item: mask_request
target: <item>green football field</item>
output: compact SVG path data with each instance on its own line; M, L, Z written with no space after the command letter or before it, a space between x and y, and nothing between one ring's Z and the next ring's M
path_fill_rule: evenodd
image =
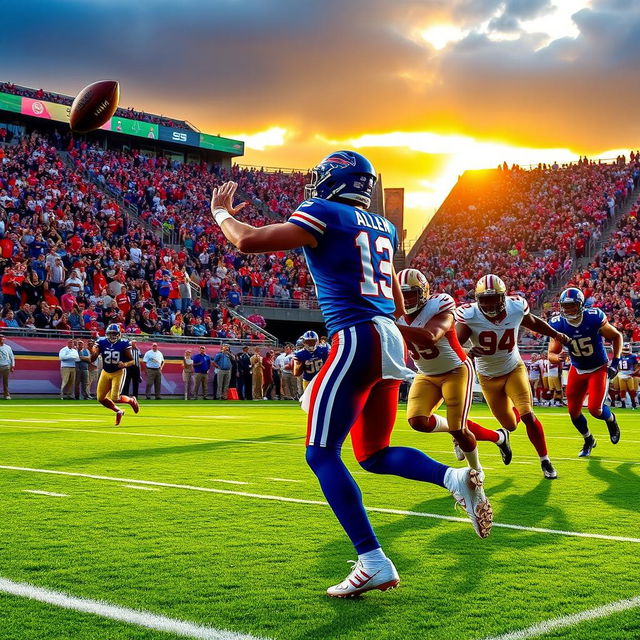
M387 554L394 560L402 579L399 589L348 601L325 597L325 588L344 579L355 555L304 461L305 416L294 403L146 401L137 416L128 411L119 429L113 427L113 415L94 403L16 400L0 404L0 639L5 640L93 639L114 640L178 638L174 632L157 630L183 621L182 637L232 639L312 640L321 638L471 640L518 638L625 640L640 638L640 414L618 410L623 439L611 446L602 423L589 422L599 442L590 460L576 458L581 444L564 410L540 408L538 413L546 429L551 457L560 475L556 481L544 480L523 426L512 436L514 461L504 468L494 444L479 445L487 476L486 491L494 506L496 525L487 541L478 538L444 489L395 477L367 475L356 463L347 442L344 459L360 485L376 531ZM448 464L456 464L448 434L418 434L409 429L401 406L392 444L416 446ZM495 426L485 405L473 405L472 415L485 426Z

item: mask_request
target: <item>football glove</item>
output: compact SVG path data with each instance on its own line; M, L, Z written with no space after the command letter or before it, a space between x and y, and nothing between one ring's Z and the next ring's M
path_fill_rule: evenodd
M608 379L612 379L617 375L618 371L619 362L620 358L614 357L611 361L607 369Z

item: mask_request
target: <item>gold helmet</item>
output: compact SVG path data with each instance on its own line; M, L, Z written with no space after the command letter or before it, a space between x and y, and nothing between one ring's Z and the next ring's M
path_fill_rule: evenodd
M430 287L426 278L418 269L402 269L397 275L400 286L404 299L406 313L410 314L425 306L430 294Z
M500 278L493 274L489 274L484 276L477 282L475 290L475 297L480 310L486 317L493 318L498 316L505 310L506 304L506 285Z

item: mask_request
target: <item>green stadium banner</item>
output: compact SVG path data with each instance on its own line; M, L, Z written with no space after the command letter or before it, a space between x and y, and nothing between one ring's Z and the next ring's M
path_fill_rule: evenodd
M111 120L111 131L152 139L159 139L159 134L158 125L138 120L137 120L114 116Z
M21 96L14 95L12 94L0 93L0 109L17 113L21 113L22 104L22 100Z
M201 133L200 136L200 147L204 149L208 149L236 155L244 155L244 142L212 135Z

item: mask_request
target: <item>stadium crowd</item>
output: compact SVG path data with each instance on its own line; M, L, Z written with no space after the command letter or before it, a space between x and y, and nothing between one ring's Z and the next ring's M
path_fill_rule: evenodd
M239 213L239 218L255 226L262 226L284 217L301 198L305 178L303 174L269 174L263 171L235 166L228 172L220 169L210 170L203 164L176 164L165 158L146 157L136 152L128 154L89 147L82 142L78 147L70 150L78 169L86 171L108 190L136 208L140 217L153 228L162 230L167 240L181 247L183 253L192 260L195 268L191 278L203 289L204 296L213 301L226 296L234 306L239 302L238 295L270 299L264 304L295 305L304 306L308 300L315 298L313 285L301 251L278 252L268 255L242 255L226 242L222 233L209 214L209 195L213 187L229 179L238 181L240 194L249 204Z
M576 164L561 167L557 165L541 166L530 170L501 168L493 178L480 186L472 181L459 184L429 227L420 249L412 261L412 266L425 272L434 290L448 292L459 302L470 300L476 280L487 272L499 273L509 285L511 292L526 296L532 306L536 306L545 290L558 277L570 271L575 259L584 255L590 242L597 242L606 223L624 203L640 179L640 162L634 153L628 163L623 157L611 164L594 163L585 159Z
M106 324L118 321L129 334L165 334L203 337L264 339L263 334L230 313L229 309L240 302L233 286L224 288L218 274L226 273L223 260L216 268L207 284L209 297L217 303L209 309L193 291L192 282L201 277L195 261L185 249L177 250L164 245L156 233L132 222L115 201L94 183L87 180L83 170L69 168L49 141L34 134L15 145L0 147L0 327L17 327L101 331Z
M640 342L640 222L638 218L640 211L640 199L619 223L617 228L596 257L586 268L573 274L568 286L577 286L584 291L587 305L602 308L612 322L624 335L626 341Z
M57 93L45 91L42 89L34 89L21 86L8 82L2 82L0 85L0 93L6 93L20 96L32 99L71 106L74 98ZM113 115L130 119L161 125L178 129L194 130L187 122L170 118L160 115L151 114L133 109L132 107L126 108L119 107Z

